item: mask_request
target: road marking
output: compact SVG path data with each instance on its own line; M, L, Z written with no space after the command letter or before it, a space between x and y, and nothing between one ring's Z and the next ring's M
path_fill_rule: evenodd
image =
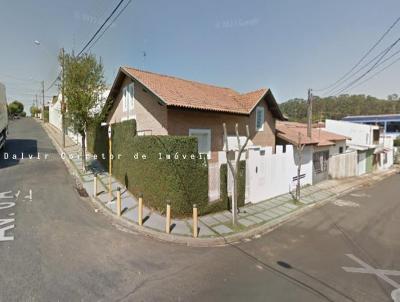
M396 302L400 302L400 289L396 289L392 291L391 295L392 299Z
M349 258L358 263L361 267L355 268L357 267L343 267L341 268L347 272L354 273L360 273L371 274L375 275L388 283L397 289L400 289L400 284L393 280L388 277L389 276L400 276L400 271L392 270L386 270L376 269L371 266L363 261L352 254L346 254Z
M10 241L14 240L14 236L6 236L5 232L9 230L14 228L16 226L12 225L11 225L4 227L0 227L0 242L3 241ZM0 219L0 226L10 223L12 223L16 220L12 218L13 219Z
M14 198L14 194L13 196L12 193L12 191L7 191L5 192L0 192L0 199L10 199ZM8 194L10 194L11 192L11 195Z

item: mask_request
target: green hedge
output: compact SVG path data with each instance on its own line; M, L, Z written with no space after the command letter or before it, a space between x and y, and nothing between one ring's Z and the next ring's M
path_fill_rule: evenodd
M400 147L400 138L398 138L394 140L394 146L396 147Z
M98 155L98 159L99 161L104 167L108 169L108 138L107 127L103 127L99 125L95 125L91 127L90 127L87 132L87 147L89 151L93 154L94 154ZM102 159L101 153L102 154L104 154L106 159Z
M246 162L244 161L240 161L239 164L239 173L238 196L238 207L240 207L244 206L245 202L246 177ZM231 201L227 193L227 164L222 164L220 170L220 198L223 204L226 204L227 209L231 209Z
M193 137L175 136L136 136L136 125L134 121L127 121L113 125L112 144L114 156L121 155L120 159L114 159L112 171L114 176L130 190L136 196L143 192L145 205L164 213L168 199L171 204L172 215L177 217L192 214L193 203L197 205L201 214L207 206L208 200L208 174L207 159L198 157L197 148L197 139ZM88 131L88 147L90 151L99 155L104 152L108 158L107 145L107 127L97 127ZM108 167L107 161L103 162L104 167ZM166 159L166 155L170 155L171 159ZM196 159L190 158L193 153ZM179 159L174 159L176 154Z
M47 108L45 108L44 113L44 122L49 122L49 109Z

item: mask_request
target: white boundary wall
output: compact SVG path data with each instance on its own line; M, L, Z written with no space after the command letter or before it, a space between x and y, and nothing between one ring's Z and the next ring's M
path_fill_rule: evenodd
M298 156L292 145L287 145L285 153L282 146L276 146L276 152L274 155L271 147L255 148L249 148L248 152L246 168L246 201L256 203L294 190L296 186ZM305 146L302 156L301 179L301 186L312 184L312 148Z
M341 178L357 176L358 174L358 162L357 151L351 151L353 152L348 152L341 154L334 155L329 158L329 176L332 178Z
M52 104L49 105L49 123L51 124L60 130L62 129L62 123L61 106L60 95L59 95L56 103Z

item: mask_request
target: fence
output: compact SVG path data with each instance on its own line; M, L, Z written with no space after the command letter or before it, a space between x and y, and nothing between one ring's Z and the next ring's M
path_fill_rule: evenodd
M357 151L353 151L335 155L330 157L328 166L329 176L332 178L342 178L356 176L358 175L358 171L357 164L358 164Z
M282 146L276 146L276 152L274 155L271 147L259 148L252 148L248 150L246 169L246 201L256 203L278 195L284 194L295 189L297 182L297 173L299 157L297 151L293 150L293 146L287 144L285 153ZM300 182L301 186L312 184L312 148L305 147L302 153L302 159L300 175Z

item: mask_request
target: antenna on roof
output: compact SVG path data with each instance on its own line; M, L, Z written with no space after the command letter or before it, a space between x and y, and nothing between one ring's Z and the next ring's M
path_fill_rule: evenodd
M147 56L146 51L143 50L142 52L143 58L143 64L142 68L144 71L145 67L145 64L146 54Z

